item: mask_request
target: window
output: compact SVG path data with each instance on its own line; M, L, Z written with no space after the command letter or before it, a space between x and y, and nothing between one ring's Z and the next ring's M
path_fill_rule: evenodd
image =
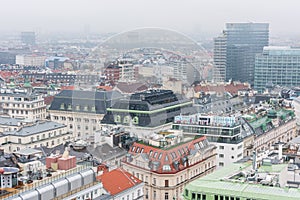
M132 152L136 151L135 150L135 146L132 147Z
M234 156L231 156L232 159L234 159Z
M214 195L214 200L218 200L218 195Z
M224 154L219 154L220 159L221 158L224 158Z
M219 166L222 167L224 166L224 163L223 162L219 162Z
M224 148L224 146L218 146L220 147L218 148L223 150Z
M141 196L140 195L140 188L137 192L137 197ZM133 197L134 199L134 195L133 193Z
M154 189L153 194L153 199L156 199L156 191Z
M196 200L196 194L194 193L192 193L192 200Z
M156 178L153 178L153 185L156 185Z
M186 197L187 196L189 195L189 192L186 188L184 192Z
M148 188L146 188L145 191L146 195L145 193L145 198L148 199Z
M140 149L140 147L137 147L136 152L137 153L139 153Z
M165 180L165 187L169 187L169 180Z
M149 157L151 157L153 152L154 151L150 150L149 155Z
M202 194L202 200L206 200L206 194Z
M167 192L165 194L165 200L168 200L169 198L169 196Z

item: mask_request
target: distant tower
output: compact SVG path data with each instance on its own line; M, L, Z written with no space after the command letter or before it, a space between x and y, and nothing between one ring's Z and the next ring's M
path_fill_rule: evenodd
M254 80L254 71L255 55L262 52L264 46L268 46L269 42L269 23L227 23L226 28L221 36L215 38L214 43L214 47L215 79L223 79L227 81L231 79L234 81L248 82L253 86Z
M36 43L36 39L35 32L21 32L21 42L27 45L35 45Z

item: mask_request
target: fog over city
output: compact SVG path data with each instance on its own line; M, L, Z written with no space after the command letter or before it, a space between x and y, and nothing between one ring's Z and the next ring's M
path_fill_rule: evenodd
M2 7L0 15L1 32L25 31L24 30L42 33L63 32L82 32L86 31L103 33L124 31L140 27L162 27L176 30L187 33L200 33L208 35L215 35L220 33L226 22L265 22L270 23L270 31L271 35L295 35L300 33L300 29L296 25L300 17L299 6L299 1L295 0L267 0L263 1L259 0L244 1L236 0L209 0L211 1L197 0L182 1L176 0L166 0L162 1L156 0L147 1L135 0L91 0L87 1L79 0L28 0L24 1L18 0L11 0L9 1L2 1Z
M300 200L300 55L299 0L67 0L1 0L0 20L0 199L14 200L198 200Z

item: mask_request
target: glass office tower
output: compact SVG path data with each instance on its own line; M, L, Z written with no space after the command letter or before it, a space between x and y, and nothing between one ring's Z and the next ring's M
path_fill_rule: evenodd
M248 82L253 86L254 80L254 69L255 55L262 52L264 46L268 46L269 40L269 23L227 23L226 28L221 36L215 38L214 43L214 60L216 72L215 77L216 80L225 77L225 81L231 80L235 81Z
M255 71L254 88L259 92L263 92L266 87L277 85L289 87L300 86L300 48L282 47L265 47L261 54L256 55L255 64Z

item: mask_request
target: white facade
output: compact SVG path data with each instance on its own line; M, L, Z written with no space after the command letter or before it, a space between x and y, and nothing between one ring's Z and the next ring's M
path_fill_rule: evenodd
M67 131L66 126L53 122L39 122L34 125L28 125L17 127L17 129L9 132L3 132L0 137L0 141L1 147L6 152L15 152L21 149L30 148L35 148L43 146L50 148L54 147L68 140L72 137L71 133ZM46 126L47 128L42 128Z
M104 115L102 114L76 112L58 111L56 110L49 110L50 116L52 121L63 124L67 126L67 131L72 133L75 140L78 139L82 139L90 143L94 143L94 135L96 131L101 129L100 128L101 124L100 123Z
M7 114L11 117L16 118L27 119L32 121L45 119L46 115L46 106L44 102L44 98L40 95L33 94L31 95L24 94L10 93L12 94L6 93L0 93L0 106L2 109L4 114Z
M44 66L45 64L45 62L46 56L29 55L16 55L16 64L28 66Z
M227 166L243 158L243 150L244 150L243 146L243 142L238 143L236 144L224 143L210 142L213 144L216 146L217 146L217 151L216 149L217 155L216 159L217 165L216 163L217 169L221 167Z

